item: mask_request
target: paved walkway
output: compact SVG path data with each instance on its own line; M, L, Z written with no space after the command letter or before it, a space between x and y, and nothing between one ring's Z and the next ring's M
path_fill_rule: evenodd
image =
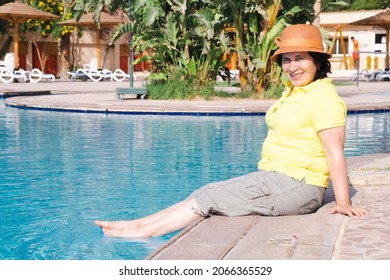
M341 215L330 215L329 211L334 204L332 187L327 191L324 205L314 214L298 216L272 217L251 216L241 217L227 217L213 216L208 219L201 219L186 229L161 248L149 255L147 259L162 260L166 259L233 260L338 260L386 260L390 259L390 155L384 154L378 154L348 159L350 184L353 204L369 209L369 216L351 218Z
M353 203L369 210L370 214L366 217L352 218L340 215L331 215L327 213L334 203L331 187L327 193L324 206L314 214L300 216L280 217L261 217L257 216L237 217L224 217L214 216L208 219L201 219L181 232L166 244L151 254L147 259L300 259L390 259L390 154L378 154L352 158L348 159L349 176ZM31 84L27 83L0 84L1 93L51 91L51 95L36 95L8 97L5 101L8 105L71 110L109 112L143 112L170 113L174 112L201 113L213 112L220 113L265 112L273 101L246 100L194 101L161 101L132 99L118 100L115 93L117 87L129 87L128 83L98 82L100 83L59 81L54 83ZM339 94L345 101L349 111L372 110L382 109L388 111L390 107L390 82L360 82L358 91L355 83L338 87ZM136 87L142 86L144 81L135 82Z
M131 112L140 113L145 112L149 113L170 114L180 113L193 114L236 114L265 112L275 100L238 100L232 99L228 100L206 101L199 100L189 101L146 100L126 98L123 100L116 99L116 89L129 87L129 82L85 82L57 81L53 83L45 82L34 84L28 83L0 84L0 92L11 94L17 92L30 93L38 91L45 92L51 92L51 95L29 96L23 96L7 98L6 102L11 105L43 108L48 109L64 109L82 111L115 112ZM360 82L358 91L355 82L349 81L350 85L342 86L338 86L338 92L346 102L347 106L350 111L368 109L390 109L390 82ZM140 87L144 85L145 80L137 80L133 86Z

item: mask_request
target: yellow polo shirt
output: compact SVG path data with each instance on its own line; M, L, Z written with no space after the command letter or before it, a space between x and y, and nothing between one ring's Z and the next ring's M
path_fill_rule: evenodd
M277 171L281 172L300 181L304 179L307 184L325 187L329 185L329 170L325 156L324 150L319 137L318 132L324 129L341 126L345 125L347 109L344 102L338 95L331 79L327 78L317 80L303 87L294 87L293 89L288 85L279 100L268 109L266 116L266 121L268 128L268 134L262 148L262 158L259 162L258 169Z

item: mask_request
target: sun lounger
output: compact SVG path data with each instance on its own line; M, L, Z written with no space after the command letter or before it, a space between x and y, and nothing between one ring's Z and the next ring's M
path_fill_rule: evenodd
M29 72L22 69L14 70L14 53L7 53L5 56L3 61L0 61L0 81L4 83L10 83L16 81L22 82L20 81L25 82L28 80L27 76Z
M94 72L98 71L98 62L97 58L91 58L91 59L89 64L84 64L82 69L83 69L88 72Z
M367 69L364 69L359 72L359 80L369 80L371 76L374 73L369 73ZM355 79L356 81L358 76L355 72L351 77L350 79L355 81Z
M383 71L380 73L376 75L376 80L379 81L386 80L386 81L390 80L390 70L388 71Z
M97 69L97 59L92 58L89 64L84 64L83 67L78 69L74 72L67 72L68 75L70 75L70 79L73 80L79 79L84 80L91 80L95 82L106 80L121 82L125 80L125 79L129 79L129 74L126 74L122 69L117 69L113 72L108 69ZM137 78L133 75L134 80Z
M0 61L0 67L5 67L9 69L9 70L13 70L14 68L14 53L10 52L8 53L6 53L4 57L4 60Z
M111 80L111 81L115 81L120 82L124 81L125 79L129 79L130 76L121 69L117 69L112 73ZM136 80L136 75L133 74L133 80Z
M42 71L37 68L33 68L35 69L32 69L29 75L30 84L31 83L37 83L44 79L47 81L49 81L49 80L53 82L55 81L55 76L52 74L46 74L42 72Z
M79 68L74 72L67 72L68 75L70 75L70 79L73 80L78 80L76 79L85 80L91 80L95 82L98 82L104 80L111 79L112 73L111 71L106 69L95 71L87 71L83 68Z
M82 80L84 81L89 79L87 75L83 72L79 71L80 69L75 70L77 71L71 71L67 72L67 75L69 75L69 78L74 81L75 80Z
M20 82L25 82L28 80L26 72L22 70L12 71L5 67L0 67L0 81L4 83L11 83L15 81L15 80Z
M95 82L111 79L113 72L107 69L98 69L98 63L96 58L92 58L89 64L84 64L83 67L78 69L74 72L68 72L66 73L70 75L70 79L73 80L79 79L84 80L91 80Z
M366 69L364 69L360 71L359 76L359 80L369 81L374 82L372 81L378 80L378 76L379 76L386 73L387 72L380 69L370 72ZM356 73L351 76L351 80L355 80L357 79L357 75Z

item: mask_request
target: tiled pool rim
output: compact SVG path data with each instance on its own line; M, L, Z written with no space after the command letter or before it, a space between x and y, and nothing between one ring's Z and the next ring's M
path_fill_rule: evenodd
M235 116L265 116L267 108L260 111L246 111L243 107L242 111L237 110L233 111L203 111L189 110L171 109L166 111L150 110L132 110L130 109L114 110L107 108L98 109L94 108L81 108L49 107L45 107L34 104L33 106L25 104L10 104L6 102L4 104L8 107L29 110L34 110L54 112L84 113L97 114L106 114L129 115L146 115L179 116L197 116L201 117L218 116L234 117ZM376 103L378 104L367 106L363 105L356 108L347 109L347 114L351 115L356 114L381 113L386 113L390 112L390 105L386 103L387 104ZM47 90L40 90L42 91L6 92L0 92L0 99L4 100L12 97L25 96L31 96L52 95L51 91ZM370 93L374 95L380 94L381 95L390 95L390 92L386 92Z
M204 112L181 111L183 112L173 111L169 112L153 111L120 111L112 110L104 109L106 110L88 109L77 109L55 108L48 107L50 108L23 105L6 104L7 107L16 108L26 110L34 110L56 112L82 113L99 114L109 114L132 115L153 115L176 116L264 116L266 112ZM379 108L377 109L358 109L348 110L346 114L357 114L380 113L386 113L390 112L390 108Z

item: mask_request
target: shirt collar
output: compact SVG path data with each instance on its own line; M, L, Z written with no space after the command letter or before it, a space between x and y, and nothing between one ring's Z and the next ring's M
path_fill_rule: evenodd
M328 78L322 78L324 79L319 79L304 86L300 87L293 87L290 81L287 81L285 85L286 87L284 93L283 91L283 96L287 97L293 93L307 93L311 91L319 85L317 84L328 84L332 83L332 79Z

